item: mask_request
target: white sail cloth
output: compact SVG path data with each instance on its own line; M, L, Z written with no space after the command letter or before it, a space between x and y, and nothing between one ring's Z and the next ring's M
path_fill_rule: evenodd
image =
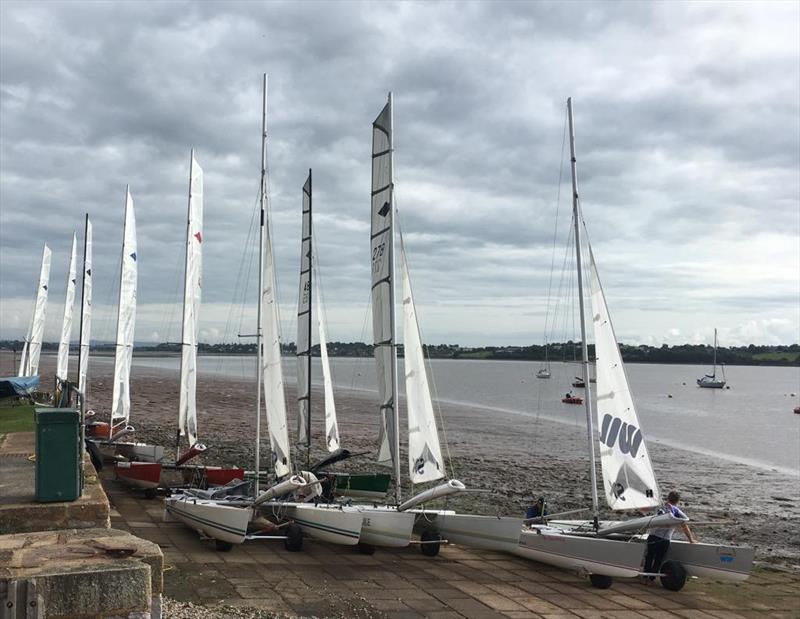
M72 244L66 288L65 302L61 335L59 343L57 362L56 377L62 381L66 381L68 377L69 348L72 329L74 303L76 287L76 257L77 243L75 234L73 234Z
M603 485L608 506L615 510L639 509L661 505L659 492L646 445L630 391L629 385L593 255L590 248L591 295L596 351L597 385L597 412Z
M329 452L333 452L340 448L340 443L334 397L331 373L327 351L327 339L321 305L317 294L317 315L322 371L324 388L325 418L325 427L326 445Z
M401 246L402 291L405 383L408 425L408 438L409 476L413 484L437 480L444 477L444 469L437 429L424 360L424 356L405 254Z
M312 259L311 215L312 185L311 170L302 190L302 215L300 277L298 302L296 355L297 359L297 394L298 408L297 443L304 446L310 444L310 390L311 368L311 335Z
M38 370L43 334L46 318L46 311L48 296L49 279L51 260L51 249L45 244L43 249L42 260L36 298L33 311L20 362L19 376L33 376L38 375Z
M112 426L128 422L130 417L130 392L129 388L134 340L136 309L137 283L138 277L136 227L133 201L129 189L126 188L123 245L121 264L114 376L112 399L112 413L111 418Z
M92 302L92 225L87 215L86 219L82 292L82 305L80 331L79 368L78 377L78 389L86 400L88 387L87 383L91 330Z
M393 279L393 203L392 136L392 113L390 100L373 123L372 158L371 229L372 308L374 352L376 362L380 412L379 462L390 462L395 467L398 462L396 427L397 410L393 395L396 378L396 356L394 346L394 325L392 307L394 302Z
M182 346L179 406L179 427L181 436L186 436L190 447L194 446L197 440L196 382L197 378L197 354L202 281L203 204L203 171L197 162L192 151L190 166L190 179L186 243L182 333Z

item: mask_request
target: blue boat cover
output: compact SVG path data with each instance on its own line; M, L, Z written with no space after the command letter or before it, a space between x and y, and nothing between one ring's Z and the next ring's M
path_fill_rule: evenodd
M16 377L10 377L0 378L0 398L30 395L39 386L39 376L18 376Z

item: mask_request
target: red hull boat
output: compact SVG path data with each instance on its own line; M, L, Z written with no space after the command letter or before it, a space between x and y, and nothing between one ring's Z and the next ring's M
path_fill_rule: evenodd
M159 487L162 467L161 463L143 462L117 462L114 467L115 473L118 478L133 486L147 490L154 490Z

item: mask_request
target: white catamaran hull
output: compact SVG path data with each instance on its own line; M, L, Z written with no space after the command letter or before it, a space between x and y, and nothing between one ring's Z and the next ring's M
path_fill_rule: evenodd
M218 501L202 499L183 495L165 498L165 510L169 515L202 534L215 539L233 544L241 544L246 540L248 525L251 519L252 511L251 507L239 507L228 505Z
M371 506L355 505L354 508L361 514L362 524L359 542L380 547L405 547L410 544L415 520L415 514L411 512L399 512L395 507L379 506Z
M718 580L737 581L742 581L748 578L752 569L754 554L754 548L700 543L693 544L686 542L673 540L664 560L676 561L684 567L689 576L706 577Z
M272 506L280 511L282 515L298 524L306 535L315 539L340 545L355 545L359 543L362 529L363 516L357 508L347 506L320 504L274 502L263 505L269 511Z

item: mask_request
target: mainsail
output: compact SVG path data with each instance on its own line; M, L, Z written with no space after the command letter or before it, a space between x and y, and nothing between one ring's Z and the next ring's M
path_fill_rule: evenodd
M372 158L371 225L372 314L373 322L374 355L376 361L379 399L380 403L380 436L378 461L391 463L397 469L399 462L396 409L396 358L394 336L394 315L392 309L394 303L393 276L394 249L393 226L392 112L391 98L373 123Z
M92 302L92 226L87 213L86 218L82 294L82 305L80 331L79 368L78 377L78 388L85 401L87 396L87 382L88 364L90 345Z
M629 385L593 256L590 248L591 299L595 338L597 378L597 416L599 431L601 465L607 504L614 510L640 509L660 505L659 492L646 445L630 391Z
M130 396L129 385L134 339L138 267L137 258L136 228L133 202L129 189L126 187L126 195L120 281L114 376L112 399L112 413L111 418L112 426L128 422L130 415Z
M59 344L57 363L56 377L61 381L66 381L68 378L68 371L69 349L72 327L73 313L76 285L76 237L73 233L72 247L66 289L66 294L61 336Z
M51 250L45 243L44 247L36 298L34 306L34 311L31 319L22 354L19 371L20 376L37 376L46 315L51 257Z
M325 432L327 448L329 452L333 452L340 448L340 444L334 398L330 366L329 365L326 340L327 340L323 316L321 310L321 303L317 294L317 317L319 333L319 341L324 389L325 401Z
M312 252L311 218L312 196L312 176L310 171L303 188L302 207L301 252L296 353L297 359L297 390L298 412L297 443L306 447L310 447L310 398L311 364Z
M445 476L436 423L431 399L417 317L413 298L405 252L401 244L401 262L403 289L402 303L403 307L404 360L409 442L408 450L409 462L409 474L413 484L437 480Z
M196 390L197 366L197 354L201 292L203 224L203 172L192 151L190 165L190 178L185 263L185 275L183 305L181 372L179 403L179 428L182 436L186 436L190 447L197 443Z

